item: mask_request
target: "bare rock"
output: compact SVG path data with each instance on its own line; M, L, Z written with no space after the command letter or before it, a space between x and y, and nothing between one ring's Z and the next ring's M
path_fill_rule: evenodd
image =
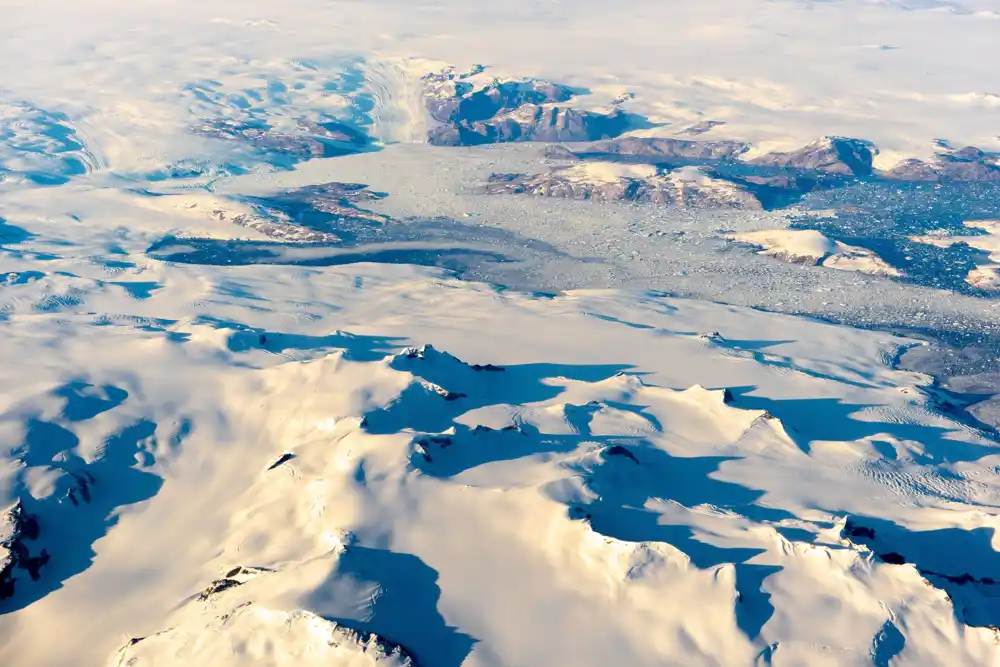
M845 176L868 177L873 173L873 159L879 150L869 141L839 137L826 137L794 151L768 153L748 160L749 164L802 171L814 171Z
M865 248L845 244L828 238L816 230L777 229L730 233L724 236L737 242L761 248L758 254L789 263L816 266L846 271L853 271L872 275L898 277L902 275L900 271L886 262L874 252Z
M423 81L426 88L425 103L432 118L448 125L468 124L488 120L501 113L512 111L526 104L562 103L571 99L574 95L569 88L545 81L528 79L506 80L495 79L487 85L478 88L468 79L482 71L475 68L469 72L460 74L453 68L447 68L441 72L424 76Z
M288 243L338 244L343 240L333 231L305 225L289 216L285 211L308 211L326 214L339 223L380 226L391 221L391 217L359 207L358 203L382 199L385 195L371 191L363 184L331 182L284 191L273 196L257 199L256 214L241 213L234 214L223 209L216 209L211 212L216 219L229 222L255 230L273 239Z
M726 124L725 121L705 120L706 121L701 121L684 129L681 133L686 135L695 136L707 133L716 127Z
M874 539L876 535L874 529L856 523L850 516L845 522L842 532L844 537L851 538Z
M627 116L617 108L607 113L581 110L558 106L542 106L535 104L525 104L517 109L480 121L458 123L435 128L429 132L429 142L434 145L449 146L467 146L498 143L532 141L555 142L589 141L617 136L627 129Z
M335 244L341 241L340 237L333 233L319 231L295 224L286 220L274 220L264 217L242 213L233 215L222 209L212 210L212 216L221 221L227 221L256 231L278 241L290 243L312 243Z
M266 124L255 124L224 120L193 128L194 133L206 137L230 141L242 141L260 151L285 155L300 161L317 158L332 157L358 152L370 141L365 134L345 124L336 122L320 123L309 121L299 121L300 132L288 132L277 130Z
M338 216L366 221L370 223L383 224L391 221L391 217L360 208L358 204L362 202L377 201L383 199L386 195L370 190L365 184L333 182L324 184L312 185L287 191L273 198L271 201L306 204L318 211Z
M621 445L613 445L603 450L602 455L605 459L616 457L620 457L629 460L638 465L639 461L633 452L627 448Z
M201 665L216 667L233 667L247 665L297 665L301 667L413 667L416 663L405 648L370 632L351 628L304 610L287 611L266 608L249 600L234 607L222 607L214 614L205 613L203 605L200 609L182 608L168 629L147 636L130 639L107 664L119 667L175 667ZM234 652L233 646L242 647Z
M627 127L626 116L616 104L610 111L587 111L565 106L575 95L571 88L543 80L525 79L494 79L485 85L478 76L483 70L479 67L461 74L450 68L422 77L425 88L424 101L430 116L440 124L429 131L428 140L432 145L449 146L464 146L523 141L588 141L619 136Z
M565 159L601 159L632 158L627 161L657 164L679 160L714 161L735 159L748 150L749 146L745 143L733 141L695 141L671 138L625 137L619 139L597 143L574 152L562 147L549 147L546 151L546 157Z
M224 591L240 586L265 573L271 572L271 570L263 568L243 566L239 566L227 572L223 578L214 581L196 597L201 601L206 601Z
M915 159L904 160L891 169L879 172L878 176L891 180L925 182L1000 182L1000 157L987 153L975 147L964 148L940 153L931 161Z
M0 519L0 600L12 597L15 593L16 581L26 573L32 580L39 580L40 570L49 560L49 555L46 550L34 551L29 544L39 539L40 529L37 518L25 511L21 502L17 501Z
M91 502L92 494L92 488L95 481L92 475L83 470L75 471L67 471L67 477L71 480L68 488L63 499L78 507L81 503L88 504Z
M426 362L433 366L453 370L457 369L470 370L476 372L505 372L505 367L489 364L469 364L446 352L438 350L431 344L425 344L419 347L408 347L390 358L390 363L395 368L403 370L410 370L414 369L414 363Z
M553 169L543 174L492 174L484 190L489 194L526 194L582 200L637 202L677 206L687 208L731 208L757 210L762 208L761 202L747 189L704 168L686 167L673 170L660 170L652 166L623 164L612 162L587 162L577 165Z
M328 140L345 144L350 144L360 147L370 142L369 137L363 132L347 124L334 121L320 122L301 120L298 125L304 130L317 137L321 137Z

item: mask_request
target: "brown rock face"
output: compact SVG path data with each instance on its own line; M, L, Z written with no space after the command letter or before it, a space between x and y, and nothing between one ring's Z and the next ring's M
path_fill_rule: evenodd
M625 115L617 109L607 114L556 106L540 106L533 104L526 104L515 111L486 120L439 127L429 133L430 144L449 146L462 146L525 141L561 142L574 141L583 141L616 136L624 131L627 125Z
M265 125L255 126L229 121L224 121L193 129L194 133L202 136L229 141L242 141L256 149L270 153L286 155L296 160L302 161L316 158L333 157L359 152L369 141L365 134L345 124L336 122L318 123L307 121L300 121L300 132L284 132L275 130Z
M596 143L574 152L562 147L553 146L546 150L546 157L565 159L609 159L613 157L634 158L627 161L650 163L654 164L674 160L716 161L735 159L748 150L748 145L740 142L730 141L696 141L668 138L626 137L618 139Z
M889 170L878 172L879 177L891 180L926 182L1000 182L1000 158L973 147L966 147L961 149L940 153L932 162L915 159L905 160Z
M838 137L828 137L791 152L777 152L765 154L749 160L750 164L762 166L803 171L812 171L845 176L867 177L873 173L873 160L878 151L870 142L854 139Z
M437 74L426 75L423 79L426 88L425 103L432 118L445 124L470 123L487 120L501 113L508 112L527 104L561 103L570 100L574 94L569 88L545 81L523 80L497 81L478 89L466 79L472 74L457 74L452 68Z
M673 172L628 175L594 175L576 168L556 169L544 174L491 174L484 189L487 194L523 194L581 200L634 202L676 206L684 208L729 208L758 210L764 207L755 195L740 185L720 178L706 170L680 170Z
M371 222L383 223L389 221L389 217L362 209L357 206L360 202L377 201L384 198L384 194L371 191L365 184L331 182L330 183L308 186L289 191L278 197L310 204L314 209L336 215L358 217Z
M627 129L626 115L617 108L607 112L586 111L565 106L574 96L572 89L552 82L526 79L501 81L495 80L487 85L478 87L470 78L481 72L481 67L460 75L450 68L438 73L424 76L425 93L424 100L430 116L441 124L428 132L429 144L445 146L462 146L523 141L587 141L617 136Z
M363 184L332 182L289 190L254 202L257 213L253 214L242 213L234 214L222 209L213 210L212 214L217 219L253 229L275 240L291 243L313 243L336 244L343 240L330 225L331 218L340 226L380 226L391 221L391 217L359 207L359 203L382 199L385 195L370 190ZM317 219L316 213L325 214Z

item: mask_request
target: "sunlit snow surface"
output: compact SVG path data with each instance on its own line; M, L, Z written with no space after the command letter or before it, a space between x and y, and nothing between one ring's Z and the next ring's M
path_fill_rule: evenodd
M851 181L768 211L715 210L481 193L490 173L534 173L550 163L540 144L430 147L422 77L454 64L484 77L542 77L571 87L575 104L599 114L623 104L631 133L748 141L755 151L788 150L828 134L876 140L883 163L967 144L995 152L998 99L991 88L1000 19L989 2L639 2L628 12L601 2L481 4L207 2L126 6L96 1L69 6L47 2L5 10L0 71L0 553L0 664L20 667L80 665L471 665L991 665L998 661L997 478L997 308L991 219L1000 219L1000 184Z

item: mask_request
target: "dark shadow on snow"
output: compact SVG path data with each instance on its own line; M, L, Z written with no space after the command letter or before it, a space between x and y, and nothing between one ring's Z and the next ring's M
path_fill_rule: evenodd
M52 186L66 184L72 177L90 172L97 162L67 115L62 113L38 108L26 102L15 100L5 100L5 117L0 120L0 181L6 173L35 185ZM5 163L19 165L14 167L6 167Z
M61 587L62 582L86 570L95 556L92 545L117 523L116 509L147 500L158 492L162 484L161 477L135 467L137 454L152 456L143 441L154 436L155 426L152 422L140 421L108 439L100 457L88 464L69 452L76 444L76 438L69 431L35 427L36 433L58 439L47 443L45 454L59 448L66 456L50 466L63 471L56 493L46 498L37 500L24 493L21 498L26 510L37 517L40 527L39 543L52 557L43 568L37 581L18 580L13 597L0 603L0 614L22 609ZM39 460L40 453L35 453L24 461ZM34 450L40 443L33 439L28 451Z
M99 387L80 381L74 381L64 385L56 390L54 394L65 399L66 403L61 416L67 420L73 422L88 420L121 404L128 398L128 392L112 385L106 385Z
M37 519L39 530L37 545L48 553L49 559L39 571L37 580L21 577L15 580L12 598L0 601L0 615L22 609L60 588L63 582L87 569L94 558L93 544L118 522L117 512L120 508L151 499L163 485L161 477L140 468L152 465L157 448L157 425L152 421L140 420L120 430L106 439L94 459L88 462L76 452L79 442L75 434L62 425L37 419L28 420L25 441L11 452L23 467L13 489L26 511ZM55 394L67 400L61 416L69 424L90 419L119 405L128 397L125 390L112 386L96 387L76 380L56 390ZM44 468L59 474L51 495L36 499L27 492L24 475L29 468ZM167 445L174 449L185 438L191 427L182 423Z
M990 526L971 529L948 528L923 531L912 530L885 519L867 516L850 517L843 535L854 543L868 546L883 562L893 565L913 564L928 584L945 591L952 602L957 620L969 626L995 628L1000 627L1000 553L993 547L994 531ZM887 638L892 647L891 637Z
M662 515L644 508L647 502L654 499L668 499L687 507L709 504L731 509L755 522L774 523L794 516L783 510L757 505L764 493L714 478L721 464L734 459L730 457L707 457L677 458L637 439L629 448L639 463L603 453L599 464L593 467L581 466L578 471L598 500L576 507L577 512L585 512L592 529L603 535L628 542L661 542L670 544L685 553L697 568L708 569L731 563L735 570L738 599L736 614L738 627L753 641L775 611L768 594L763 588L765 579L782 568L746 562L762 553L763 549L743 547L721 547L704 541L687 525L664 525ZM600 444L621 443L622 438L610 438Z
M337 332L326 335L311 335L271 331L263 328L253 327L234 321L202 316L193 321L197 324L206 324L217 329L232 331L227 340L227 348L232 352L247 352L253 350L264 350L272 353L279 354L295 351L311 351L342 350L344 358L352 361L365 362L378 361L398 350L403 341L397 337L374 336Z
M488 463L586 450L597 451L568 466L591 492L583 500L558 483L546 490L554 500L567 504L571 518L587 520L595 532L623 541L669 543L687 554L695 566L705 569L733 563L739 597L736 621L749 638L756 639L774 611L763 582L780 568L748 562L762 552L761 548L711 545L688 524L663 525L664 515L645 509L651 499L671 500L685 507L709 504L731 510L755 522L773 525L794 516L785 510L758 505L763 492L718 479L720 466L735 457L672 457L640 436L594 436L589 425L599 405L566 406L565 418L576 432L570 435L541 433L529 424L514 423L505 428L470 427L453 422L458 415L483 406L501 404L515 405L555 399L563 388L544 383L545 378L562 377L599 382L613 374L614 367L511 366L496 372L477 372L459 360L437 351L398 356L392 364L440 387L443 392L425 391L422 398L408 397L394 406L367 416L367 428L379 433L409 428L419 432L415 437L409 465L424 475L448 479ZM863 519L887 546L872 546L900 562L915 562L926 578L950 592L962 621L974 625L1000 625L1000 557L991 546L992 530L910 532L883 520ZM833 399L771 399L749 395L753 387L730 388L734 408L765 410L780 419L799 447L808 454L812 440L850 442L884 432L897 439L921 442L926 452L923 465L976 460L996 453L996 448L947 439L947 428L882 421L863 421L854 415L866 406L845 404ZM886 664L902 650L903 640L898 628L886 626L873 641L873 655L878 664ZM887 441L874 442L888 462L898 455ZM812 533L801 531L785 534L788 539L811 541ZM740 343L739 347L761 349L781 342ZM655 426L640 406L629 406Z
M756 504L764 492L716 479L719 466L734 457L673 457L640 436L594 436L590 424L601 406L594 404L565 406L565 417L575 434L545 434L530 424L516 423L504 428L469 427L453 422L458 415L485 405L530 403L555 399L564 388L543 383L546 378L562 377L599 383L624 369L611 366L559 366L540 363L507 367L490 372L480 371L444 353L433 351L396 357L392 364L439 386L452 397L425 390L423 397L406 397L394 406L366 415L366 430L377 432L392 432L407 428L422 432L415 437L409 465L423 474L439 478L451 478L488 463L592 449L601 451L568 466L573 475L580 477L597 500L581 502L558 483L544 490L554 500L568 505L571 518L584 518L597 533L628 542L667 542L687 554L695 566L705 569L733 563L740 603L736 611L739 626L748 637L755 639L774 611L769 594L763 590L764 580L780 568L746 562L764 551L756 548L718 546L702 541L688 525L661 525L662 515L644 508L649 499L670 499L686 507L708 504L730 508L755 522L774 523L794 517L789 512ZM628 409L659 430L660 423L640 406L628 405ZM452 435L442 433L449 428L456 430Z
M307 608L329 609L339 587L345 579L360 584L377 584L378 591L372 603L352 615L324 615L330 620L347 627L376 634L393 643L401 645L419 664L441 667L460 667L477 641L448 624L437 609L441 593L438 583L438 572L414 555L360 546L350 546L340 558L327 583L319 587L307 600Z
M547 384L543 381L550 378L568 378L590 382L603 381L632 367L625 365L581 365L538 363L508 366L501 372L478 371L450 356L442 360L396 359L393 363L394 368L412 373L417 377L444 390L443 394L419 385L410 386L400 400L366 415L366 429L373 433L390 433L405 429L433 433L443 431L450 427L457 416L468 411L489 405L506 404L514 405L549 400L558 396L564 387Z
M30 239L34 236L22 228L9 224L4 218L0 218L0 248L10 244L18 244Z
M956 429L891 421L866 421L855 418L856 413L871 406L859 404L848 404L832 398L790 399L778 400L750 394L756 387L728 388L733 396L732 406L740 408L766 411L779 419L790 437L804 453L811 453L811 441L851 442L880 433L885 433L899 439L920 442L926 454L921 456L910 453L920 465L937 466L947 463L972 462L1000 453L1000 445L983 445L945 438Z
M138 300L144 300L150 298L155 291L163 287L160 283L152 282L135 282L121 281L119 282L110 282L109 285L114 285L121 288L126 291L130 298Z
M880 629L873 640L871 653L874 667L891 667L892 660L901 653L905 646L905 638L898 628L891 620L887 620Z

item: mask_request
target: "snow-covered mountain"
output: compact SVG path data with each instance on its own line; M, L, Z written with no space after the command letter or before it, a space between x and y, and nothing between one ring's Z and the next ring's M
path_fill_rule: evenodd
M239 659L238 664L364 664L375 659L420 664L604 664L617 658L636 664L739 664L864 663L867 659L986 664L995 649L990 574L996 444L985 434L938 412L929 378L893 367L913 341L772 314L639 293L584 291L549 297L507 293L421 269L370 264L308 270L261 266L218 268L168 264L155 267L161 287L147 299L120 299L118 316L100 323L83 312L15 313L6 322L12 360L45 346L29 384L16 381L17 364L5 365L6 430L25 444L11 452L9 483L38 522L38 537L22 543L51 556L36 573L14 568L14 595L6 600L4 653L23 664L91 663L104 652L112 664L187 664ZM88 638L85 644L37 642L35 629Z
M995 665L1000 657L998 549L1000 353L996 297L1000 176L993 76L997 14L990 0L637 3L314 2L78 3L43 1L4 8L0 32L0 392L0 665L22 667L314 666L417 665L421 667Z

